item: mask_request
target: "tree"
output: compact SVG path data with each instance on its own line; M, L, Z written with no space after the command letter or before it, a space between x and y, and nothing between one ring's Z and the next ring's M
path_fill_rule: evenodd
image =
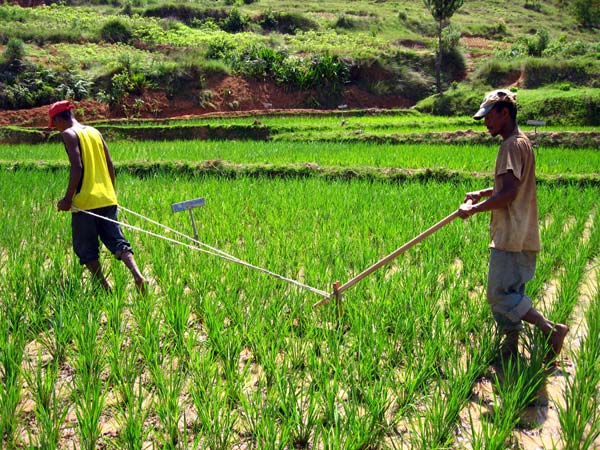
M25 46L22 40L17 38L11 38L8 42L2 56L5 63L9 69L16 73L20 72L20 69L23 67L26 55Z
M575 0L570 3L576 18L581 25L588 28L600 26L600 0Z
M438 41L435 67L436 75L436 87L438 93L442 93L441 78L442 56L443 52L442 43L442 31L449 24L449 20L452 16L463 4L465 0L423 0L425 4L432 16L438 23Z

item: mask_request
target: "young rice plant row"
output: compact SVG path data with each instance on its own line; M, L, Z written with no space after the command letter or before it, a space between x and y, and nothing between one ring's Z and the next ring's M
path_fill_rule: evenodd
M55 202L62 194L68 171L3 171L0 175L0 190L5 212L0 228L0 431L4 447L53 448L191 448L228 449L240 444L252 448L460 448L467 444L456 433L475 381L487 371L497 341L484 293L488 252L488 218L484 215L449 224L392 263L346 292L341 316L334 303L313 311L316 296L249 269L126 229L144 273L153 281L147 297L136 295L124 268L103 251L102 259L114 289L111 293L96 290L71 253L69 214L56 212ZM465 192L480 187L472 184L341 181L254 178L178 177L159 173L141 178L121 174L117 181L121 205L191 235L188 216L171 214L170 203L205 196L207 205L195 211L200 240L245 260L327 291L335 279L343 282L459 207ZM563 290L543 311L555 319L569 320L586 263L598 257L600 220L594 220L587 240L581 239L587 222L598 210L598 190L543 186L538 189L543 246L534 288L535 300L542 298L546 284L559 276ZM534 352L509 389L498 389L503 410L471 444L479 448L507 448L519 413L545 378L538 353ZM563 440L580 449L587 430L597 430L598 402L587 405L596 410L580 423L564 412ZM577 357L584 366L572 385L592 393L597 387L597 377L588 382L584 372L598 355L597 345L582 345ZM120 215L129 223L158 231L134 216ZM598 333L590 315L589 332Z

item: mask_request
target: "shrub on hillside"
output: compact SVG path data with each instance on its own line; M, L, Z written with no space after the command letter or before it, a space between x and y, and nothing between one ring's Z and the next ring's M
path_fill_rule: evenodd
M349 29L349 30L357 28L357 21L345 14L339 14L334 24L334 28L336 28Z
M249 17L243 14L236 8L232 8L228 16L219 23L220 27L225 31L232 33L235 33L244 31L247 29L249 22Z
M563 34L557 39L550 41L547 47L543 50L542 56L560 56L567 57L582 56L596 51L593 46L580 40L572 40Z
M442 60L442 77L445 82L448 83L461 80L466 76L466 61L464 55L457 46L443 51Z
M2 55L2 64L7 66L7 68L17 71L21 68L25 61L24 59L26 54L25 50L25 46L22 40L15 38L11 38L8 42L6 47Z
M238 73L244 76L259 79L264 79L274 74L281 66L287 55L280 51L261 45L253 45L236 52L232 60L232 68Z
M132 37L132 32L128 25L122 21L118 19L114 19L105 23L100 30L100 35L103 40L107 42L114 43L120 42L123 43L128 43Z
M398 77L395 85L393 93L401 96L405 98L416 102L424 98L433 93L434 80L426 76L422 73L408 68L404 68Z
M285 34L294 34L297 30L306 31L318 29L318 24L312 20L299 13L282 13L269 10L257 17L257 21L264 31L276 31Z
M228 14L227 10L223 9L209 9L196 7L189 4L165 4L146 9L143 15L150 17L171 18L175 18L188 25L193 25L198 22L202 22L208 19L216 21L224 20Z
M458 88L449 90L442 94L433 95L418 103L415 107L418 111L437 115L446 116L461 115L472 116L477 109L487 89L488 88L481 88L473 89L472 87L464 88Z
M85 77L72 71L64 71L58 72L29 63L22 66L17 74L0 67L1 74L0 91L0 109L18 109L29 108L48 104L61 99L68 98L79 100L86 98L90 95L92 83Z
M502 86L506 84L508 80L517 79L521 72L521 62L519 61L506 60L497 58L493 58L482 64L474 74L474 79L480 81L489 86Z
M600 125L600 95L582 92L581 95L575 95L555 96L527 103L522 105L519 110L519 118L520 122L525 122L526 120L544 118L548 124L555 125L567 125L596 126Z
M569 2L576 18L581 25L585 27L600 27L600 2L597 0L574 0Z
M600 71L600 62L591 58L580 57L580 58L565 59L547 58L542 59L532 58L526 60L523 67L525 79L525 87L530 88L534 88L550 84L566 81L576 85L584 85L590 87L600 87L600 81L597 76Z

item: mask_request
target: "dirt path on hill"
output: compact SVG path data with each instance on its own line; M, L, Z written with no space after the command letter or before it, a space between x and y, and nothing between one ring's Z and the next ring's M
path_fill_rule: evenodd
M120 106L112 109L106 104L93 100L75 101L77 117L83 122L95 120L129 118L164 118L203 115L207 114L228 116L250 111L286 111L307 110L314 104L315 92L302 92L292 91L271 82L248 80L233 76L208 81L201 102L197 92L183 92L170 99L163 90L148 91L139 96L126 98ZM413 102L401 97L392 95L378 96L352 84L346 88L342 97L331 109L406 108L412 106ZM45 127L48 123L47 113L49 105L28 109L0 111L0 126L20 126Z

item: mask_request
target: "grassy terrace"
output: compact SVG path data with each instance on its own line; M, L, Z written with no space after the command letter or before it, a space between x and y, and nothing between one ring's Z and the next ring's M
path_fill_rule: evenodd
M409 110L399 111L370 111L353 111L332 113L328 112L323 113L315 112L311 115L300 113L282 114L266 112L262 114L258 113L237 113L237 116L227 117L210 116L184 119L163 119L159 120L145 119L121 120L94 122L98 125L113 125L127 127L139 127L209 125L217 126L261 124L270 128L276 134L291 132L326 131L339 130L343 128L351 130L376 131L391 133L438 132L451 131L463 131L469 129L480 131L485 130L483 123L467 116L450 117L434 116ZM597 131L597 127L590 126L558 125L547 125L542 127L537 127L537 131ZM525 131L533 131L536 127L528 125L524 121L520 126ZM474 105L475 111L478 105Z
M425 168L488 174L492 172L497 150L497 145L408 145L341 143L323 143L240 141L200 141L140 142L116 141L109 144L114 159L117 165L141 163L168 163L181 162L192 164L207 161L220 161L238 164L269 164L282 165L313 164L324 167L355 168L367 167L417 169ZM598 175L600 164L600 153L595 149L569 149L540 147L537 151L537 174L542 175L559 175L563 174ZM16 162L36 162L67 163L62 143L33 145L0 145L0 161L5 164Z

